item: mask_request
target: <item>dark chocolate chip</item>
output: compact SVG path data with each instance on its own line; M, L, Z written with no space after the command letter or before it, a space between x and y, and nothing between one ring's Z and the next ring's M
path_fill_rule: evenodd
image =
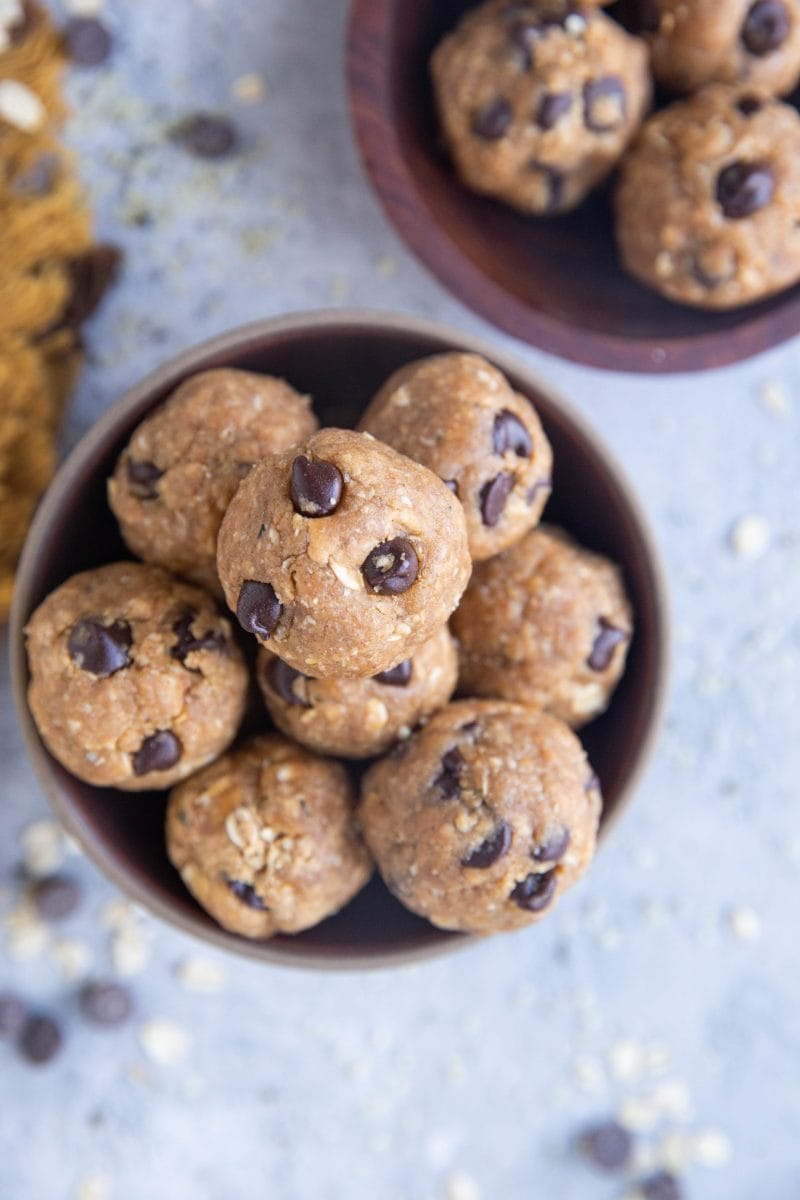
M29 165L22 171L14 177L10 185L12 191L17 195L32 196L40 197L49 194L52 190L60 171L60 162L58 156L52 153L42 153Z
M434 781L434 787L440 791L444 799L451 799L458 794L460 787L460 777L466 764L458 748L454 747L444 754L441 761L441 771Z
M509 31L509 36L513 49L519 56L521 66L523 70L531 70L535 62L535 44L540 34L540 30L535 22L530 20L520 20L514 22Z
M228 886L234 895L241 901L251 908L260 911L268 911L268 906L264 903L251 884L236 880L226 880Z
M643 1180L639 1185L639 1191L643 1200L683 1200L684 1192L677 1179L672 1173L661 1170Z
M583 87L584 118L587 128L595 132L606 132L617 128L626 117L626 92L622 81L617 75L608 75L587 82Z
M198 113L186 118L177 128L174 135L187 151L197 157L212 160L223 158L237 148L239 140L237 128L231 119L225 116L207 113Z
M627 640L629 635L623 630L616 627L601 616L598 621L599 631L596 636L587 663L590 669L594 671L603 671L610 665L614 651L617 645Z
M297 680L305 681L309 678L279 658L275 657L269 663L266 670L266 679L272 690L287 704L302 707L311 707L304 687L303 694L299 694L294 686Z
M514 476L509 473L502 473L482 486L480 493L480 506L483 523L488 527L493 527L497 525L502 515L507 499L514 486Z
M374 676L374 680L388 686L399 687L407 687L412 679L413 669L413 659L407 659L388 670L382 672Z
M227 639L221 631L210 630L198 636L192 633L191 627L197 616L195 612L187 612L174 623L173 628L177 640L170 651L170 655L186 666L186 659L189 654L204 651L223 652L227 646ZM186 668L195 672L199 674L199 668Z
M61 1047L62 1037L60 1029L54 1020L44 1015L31 1015L26 1020L18 1037L17 1046L22 1056L32 1064L41 1065L53 1059Z
M263 537L266 532L266 524L261 523L257 534L257 540L259 540Z
M393 595L405 593L413 584L417 578L419 566L417 554L409 541L401 536L379 544L373 549L361 565L361 570L368 587L376 593Z
M22 998L12 993L1 993L0 998L0 1038L4 1038L16 1040L25 1024L27 1013L27 1007Z
M298 455L292 463L290 490L292 502L296 512L306 517L314 518L327 516L334 512L338 506L342 497L343 481L342 474L334 464L320 459L313 460L303 455Z
M504 136L511 124L513 115L510 104L503 97L497 97L475 113L472 123L472 129L475 134L485 140L498 140Z
M560 209L563 199L564 177L560 171L549 165L536 160L531 160L528 164L528 170L533 173L537 173L541 175L543 181L545 192L542 208L545 213L554 213Z
M742 27L741 38L748 52L757 57L765 56L777 49L786 41L791 29L791 22L788 10L781 0L758 0L749 8Z
M151 462L128 459L126 469L130 490L140 499L150 500L158 498L158 490L155 485L159 479L163 476L164 472Z
M449 480L444 480L445 485L457 498L459 495L458 481L451 479Z
M275 629L283 612L283 608L271 584L253 580L245 580L242 585L239 594L236 611L237 618L242 628L264 640L268 639Z
M586 1128L578 1137L578 1148L583 1155L592 1165L609 1172L618 1171L626 1167L630 1159L633 1145L630 1133L616 1121L611 1120Z
M98 307L108 289L117 278L123 259L122 253L117 247L109 245L96 245L80 256L69 260L66 265L70 284L70 296L64 313L59 322L60 327L74 328L84 323Z
M572 103L572 94L568 92L556 92L552 93L545 93L542 97L536 115L536 122L542 130L549 130L570 110Z
M500 821L493 832L462 861L462 866L475 869L484 869L491 866L508 852L512 841L512 830L506 822Z
M541 843L531 851L531 857L538 862L557 862L562 859L570 844L570 833L568 829L564 828L555 830Z
M495 453L502 455L511 450L519 457L530 457L533 448L530 433L520 419L510 410L504 409L495 416L493 426L493 448Z
M80 1010L87 1019L97 1025L107 1027L117 1026L125 1022L131 1013L133 1005L131 992L120 984L109 981L96 981L85 984L79 995Z
M774 194L775 180L773 171L769 164L736 160L717 175L716 198L725 216L730 219L741 219L751 215L769 203Z
M743 116L748 117L760 111L763 106L763 102L762 98L752 95L744 95L739 98L736 103L736 107Z
M480 722L476 720L472 720L459 727L458 732L463 733L471 737L473 735L477 733L480 729Z
M74 17L68 21L64 31L65 44L70 58L75 65L90 67L99 65L108 59L112 46L112 40L109 32L99 19L92 17Z
M555 869L542 873L532 873L516 884L509 897L521 908L534 913L544 909L551 903L556 889L557 879Z
M71 628L67 642L67 649L71 660L80 669L101 678L105 678L130 665L132 661L128 652L132 643L132 632L129 624L123 620L117 620L106 626L95 618L82 618Z
M75 911L80 901L80 889L74 880L65 876L54 875L37 880L31 890L31 896L38 914L44 921L57 921L68 916Z
M175 765L181 759L183 747L177 736L171 730L159 730L143 740L139 749L133 756L133 772L138 776L144 775L154 771L164 771Z

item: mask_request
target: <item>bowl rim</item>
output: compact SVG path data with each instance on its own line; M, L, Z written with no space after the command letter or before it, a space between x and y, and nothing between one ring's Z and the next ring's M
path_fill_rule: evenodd
M142 416L152 405L154 396L172 389L182 379L200 369L209 357L246 355L277 335L358 327L381 333L399 332L449 343L456 350L481 354L504 371L517 375L532 392L540 391L591 448L612 478L636 531L651 582L655 634L654 685L650 693L646 721L630 770L604 823L599 847L627 809L653 754L665 713L671 659L671 626L666 575L650 523L623 468L603 440L553 385L528 366L482 338L437 321L387 311L355 308L302 310L241 325L190 347L152 371L115 401L85 432L59 468L38 507L26 537L15 580L8 630L12 691L26 751L39 782L59 820L82 847L89 859L125 896L184 933L228 951L274 965L315 970L363 970L402 966L438 957L482 940L480 935L453 933L417 947L371 953L367 959L346 946L333 954L312 948L292 953L287 942L251 941L175 909L114 861L95 832L63 796L51 759L36 729L27 702L28 669L23 628L31 610L30 590L41 540L79 472L122 421Z
M502 330L554 356L586 366L630 373L667 374L710 370L729 366L776 347L800 333L800 293L779 308L759 313L758 305L741 309L746 315L747 338L740 328L710 330L692 335L635 338L589 329L531 307L479 269L449 236L447 230L434 218L403 153L393 117L389 73L384 69L369 74L368 65L376 62L385 68L385 50L396 0L351 0L347 23L345 64L347 99L355 140L368 178L386 216L414 256L455 298Z

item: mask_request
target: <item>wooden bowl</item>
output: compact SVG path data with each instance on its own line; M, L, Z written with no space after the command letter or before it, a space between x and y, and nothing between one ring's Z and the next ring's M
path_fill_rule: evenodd
M616 257L608 189L592 195L575 213L544 219L526 217L490 199L471 193L458 180L441 145L427 63L434 46L476 0L352 0L347 47L347 71L352 120L367 171L389 218L415 254L454 295L502 329L549 352L580 363L615 370L653 372L691 371L718 367L742 360L787 340L800 331L800 286L754 306L725 313L702 312L672 303L637 283L623 271Z
M519 390L533 398L555 453L554 495L547 510L548 519L559 522L588 545L622 563L637 618L626 674L607 713L586 729L584 740L604 791L603 837L628 801L653 743L663 701L667 648L665 596L658 559L640 511L615 462L545 382L481 342L432 323L388 315L340 312L302 314L256 323L209 341L162 367L129 392L91 428L61 468L39 508L22 554L11 617L10 636L14 690L24 736L34 767L58 815L92 860L132 899L183 930L236 953L271 962L311 967L368 967L407 962L464 946L470 938L440 931L404 909L376 878L343 912L301 935L254 943L220 929L196 904L165 856L163 828L166 793L133 794L85 785L61 767L43 747L26 703L28 676L23 629L32 611L49 592L75 572L128 556L106 501L105 485L118 454L139 422L187 376L212 367L230 366L284 376L298 389L311 394L322 424L353 425L368 400L390 373L408 361L448 349L472 350L493 359Z

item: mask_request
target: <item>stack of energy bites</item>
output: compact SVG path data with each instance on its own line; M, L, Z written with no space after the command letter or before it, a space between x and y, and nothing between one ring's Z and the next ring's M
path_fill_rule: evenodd
M125 541L143 561L114 563L73 576L42 603L27 625L31 710L51 754L85 782L129 791L171 788L166 819L167 852L195 899L225 928L256 939L306 929L345 906L377 869L398 900L442 928L486 933L517 928L539 918L586 869L593 855L601 804L600 786L574 730L604 710L623 671L633 618L617 567L539 521L552 487L552 451L533 406L488 362L475 354L447 353L409 363L389 378L367 406L357 430L318 428L309 399L278 378L224 368L190 377L138 427L120 457L107 491ZM254 673L273 724L231 748L244 713L250 673L242 647L257 642ZM342 760L370 759L356 796L355 773ZM247 637L235 633L216 605L223 598Z
M553 215L571 210L619 167L614 199L617 244L622 263L630 273L671 300L709 309L734 308L774 294L800 280L800 117L793 106L777 98L792 93L800 80L800 2L793 0L623 0L612 8L628 29L588 0L581 6L565 0L491 0L472 8L435 50L431 66L440 124L454 164L465 185L531 215ZM689 94L648 117L654 83L667 93Z

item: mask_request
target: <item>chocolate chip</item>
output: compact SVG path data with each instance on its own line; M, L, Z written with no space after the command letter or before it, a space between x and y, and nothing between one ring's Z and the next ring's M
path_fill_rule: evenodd
M587 1128L578 1136L578 1149L592 1165L609 1172L621 1170L629 1163L632 1150L632 1139L628 1131L616 1121L610 1120Z
M117 247L109 245L96 245L81 255L68 261L66 266L70 284L70 296L65 310L58 325L75 328L84 323L98 307L108 289L117 278L123 259L122 253Z
M532 450L532 440L528 431L520 419L509 410L505 409L495 416L493 427L493 448L495 453L502 455L511 450L519 457L530 457Z
M226 116L207 113L198 113L186 118L174 131L175 138L183 145L185 149L196 157L213 160L222 158L236 149L239 141L238 132L233 122Z
M127 988L115 982L94 981L84 985L79 996L79 1006L82 1013L88 1020L97 1025L107 1027L117 1026L125 1022L131 1013L133 1005L131 994Z
M543 196L541 202L541 207L544 213L554 213L560 208L563 200L564 176L560 171L553 167L536 160L530 160L527 168L529 172L538 173L542 178Z
M198 615L194 612L187 612L174 623L173 630L177 639L170 651L170 655L186 666L186 659L189 654L201 651L213 651L218 653L224 651L227 646L227 640L224 634L220 631L211 630L198 636L192 633L191 627ZM199 673L199 668L187 667L188 670Z
M562 859L570 844L570 833L568 829L562 828L554 831L541 843L536 846L531 852L531 857L538 862L557 862Z
M68 21L64 31L64 37L69 56L74 65L92 67L103 63L110 55L112 44L110 33L98 19L93 17L75 17Z
M535 21L516 21L509 30L509 36L513 49L518 53L522 69L531 71L535 62L535 44L539 36L540 31Z
M128 652L132 643L132 633L130 625L126 621L119 619L106 626L94 618L82 618L72 628L67 639L67 648L71 661L80 669L101 678L105 678L130 665L132 661Z
M568 92L556 92L552 93L545 93L542 97L537 111L536 120L540 128L544 130L549 130L570 110L572 103L572 94Z
M279 622L283 608L271 584L253 580L245 580L242 585L239 594L236 611L237 618L242 628L262 639L268 639Z
M666 1171L659 1171L645 1179L639 1184L639 1191L643 1200L683 1200L684 1193L677 1178L671 1173Z
M445 485L457 498L459 495L458 481L451 479L449 480L444 480Z
M460 787L460 777L466 765L462 755L458 749L454 747L443 755L441 762L441 769L432 786L439 789L444 799L451 799L458 794Z
M549 492L552 488L552 480L549 478L536 481L526 492L526 499L529 504L533 502L540 491L545 490Z
M587 128L595 132L605 132L617 128L625 119L627 107L625 90L621 79L615 75L607 75L588 82L583 87L584 118Z
M292 502L296 512L306 517L313 518L327 516L334 512L340 503L343 487L342 474L335 465L323 460L312 460L302 454L293 460L290 488Z
M75 881L65 876L54 875L38 880L32 887L31 896L38 914L44 921L57 921L70 915L77 908L80 901L80 889Z
M235 896L249 907L255 910L262 911L268 911L268 906L264 903L251 884L240 881L227 879L226 883Z
M409 541L401 536L379 544L373 549L361 565L361 570L368 587L376 593L393 595L405 593L413 584L417 578L419 566L417 554Z
M279 658L275 657L269 663L266 670L266 679L272 690L287 704L302 707L311 707L310 702L307 698L306 689L302 689L304 694L299 694L294 685L298 680L305 681L309 678Z
M555 869L542 873L532 873L516 884L509 897L521 908L534 913L544 909L551 903L556 889L557 879Z
M27 1014L26 1004L21 997L11 993L1 993L0 998L0 1038L4 1038L16 1040L24 1026Z
M22 1056L32 1064L41 1065L53 1059L61 1047L62 1037L59 1026L49 1017L42 1015L32 1015L27 1018L19 1035L17 1046Z
M475 869L484 869L491 866L508 852L512 841L512 830L506 822L501 821L487 838L462 861L462 866Z
M746 162L738 159L722 170L717 176L716 191L716 198L727 218L738 219L748 217L769 203L773 196L775 184L774 174L769 164Z
M398 664L394 667L378 674L374 676L374 680L388 686L399 687L403 688L408 686L412 678L413 670L413 659L407 659Z
M57 155L53 153L42 153L30 164L13 178L10 185L12 191L17 195L40 197L51 193L60 171L60 161Z
M154 499L158 497L158 491L154 484L163 476L164 472L151 462L128 459L126 469L129 486L134 495L141 499Z
M756 57L763 57L780 47L786 40L789 35L791 27L790 17L785 5L778 0L757 0L749 9L742 27L741 38L747 50Z
M739 98L736 103L736 107L743 116L748 117L760 111L763 106L763 100L759 97L752 95L746 95Z
M616 645L626 641L629 635L623 630L616 627L601 616L598 621L599 631L596 636L587 663L590 669L594 671L603 671L610 665Z
M472 720L459 727L458 732L463 733L470 737L478 733L480 729L480 722L476 720Z
M159 730L144 739L139 749L133 756L133 772L138 776L144 775L154 771L164 771L175 765L181 758L183 747L177 736L171 730Z
M475 113L472 123L472 129L475 134L485 140L498 140L504 136L512 122L512 110L510 104L503 97L497 97Z
M483 523L488 527L496 526L502 515L507 499L514 486L514 476L509 473L502 473L482 486L480 493L480 506Z

